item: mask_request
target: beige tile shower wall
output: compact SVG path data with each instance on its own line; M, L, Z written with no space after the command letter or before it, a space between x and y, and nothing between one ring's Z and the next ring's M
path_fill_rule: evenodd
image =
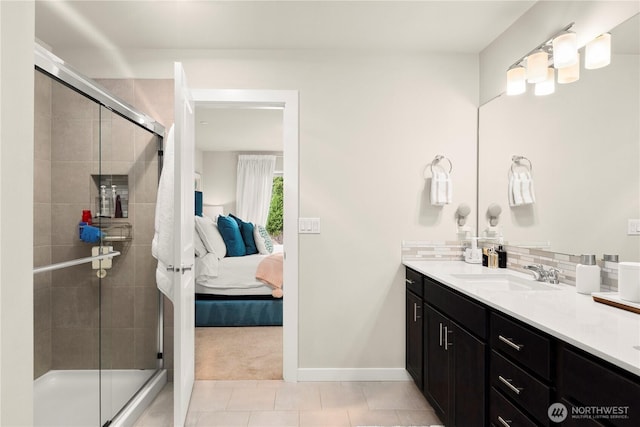
M52 262L89 256L93 245L79 241L76 227L83 209L95 210L96 189L90 174L120 174L129 176L129 217L120 221L132 223L133 241L112 245L123 254L113 259L113 268L109 270L100 287L96 272L86 265L56 271L52 274L51 309L52 316L51 365L40 369L43 373L50 369L96 369L100 364L103 368L124 369L156 368L157 364L158 293L155 283L155 262L151 255L151 241L153 236L158 176L158 138L130 122L61 85L53 83L52 109L53 115L51 161L51 194ZM159 121L171 124L173 112L173 80L138 83L133 80L100 81L108 90L148 114L153 113L139 106L154 105L154 95L163 100L153 112L163 115L165 119L156 115ZM170 94L171 102L166 102Z
M34 86L34 106L35 110L34 127L34 266L43 266L51 263L51 115L51 80L40 72L36 72ZM51 273L44 273L34 276L34 379L50 370L52 362L51 347L52 331L51 308Z

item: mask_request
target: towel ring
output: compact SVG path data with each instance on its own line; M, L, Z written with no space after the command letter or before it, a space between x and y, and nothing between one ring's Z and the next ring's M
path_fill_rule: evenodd
M452 164L451 160L446 157L442 155L437 155L434 159L431 164L431 170L432 176L434 172L433 169L434 164L436 164L443 160L446 160L449 164L449 175L452 171Z
M529 172L532 172L532 165L531 161L527 158L523 156L514 155L512 157L511 174L515 173L514 169L514 165L516 167L518 166L522 166L528 169ZM528 162L528 168L526 165L522 165L519 163L523 160L527 162Z

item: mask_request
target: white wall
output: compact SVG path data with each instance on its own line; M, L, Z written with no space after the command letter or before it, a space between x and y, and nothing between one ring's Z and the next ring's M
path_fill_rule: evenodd
M224 214L236 213L236 195L237 165L238 153L234 152L211 152L207 151L203 153L203 203L209 205L219 205L223 206Z
M570 23L575 22L574 30L577 34L579 46L583 46L589 41L601 34L608 31L640 11L640 1L595 1L574 0L570 1L539 1L501 35L482 51L480 55L480 106L506 90L506 71L513 63Z
M385 368L404 371L404 271L401 265L400 242L404 240L455 240L455 209L459 203L475 204L477 94L478 90L478 61L475 55L301 51L120 51L135 76L143 78L170 78L172 60L182 60L192 86L197 88L242 89L291 89L300 91L300 217L321 217L321 235L300 235L299 320L299 367L304 368ZM438 153L449 157L453 163L454 204L439 208L429 206L423 171ZM61 51L55 53L92 77L120 77L108 55L101 56L98 51Z
M195 172L201 173L202 175L203 171L203 158L204 156L203 151L196 148L195 150L194 167Z
M18 2L1 1L0 6L0 426L33 426L33 189L34 67L33 63L34 17L34 3L30 1Z

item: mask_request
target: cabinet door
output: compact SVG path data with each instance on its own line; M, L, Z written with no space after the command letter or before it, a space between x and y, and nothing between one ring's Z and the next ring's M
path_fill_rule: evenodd
M422 299L411 292L407 291L406 296L406 368L414 380L419 389L423 390L423 320Z
M450 413L451 390L450 385L450 367L448 345L445 347L447 333L449 329L448 319L432 307L426 305L425 311L426 315L425 364L426 373L425 378L426 381L425 388L432 401L434 408L445 424L449 424L447 418Z
M460 426L481 426L486 424L486 413L487 391L485 379L487 345L482 342L460 327L452 322L453 334L449 334L448 341L448 347L453 359L453 390L455 396L453 402L453 425Z

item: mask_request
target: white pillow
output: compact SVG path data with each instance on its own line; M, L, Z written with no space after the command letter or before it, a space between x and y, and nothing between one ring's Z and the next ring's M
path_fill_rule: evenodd
M197 230L198 229L195 229L194 234L193 241L194 239L194 249L195 255L201 258L205 256L208 252Z
M196 231L197 230L207 251L216 255L219 260L226 256L226 246L222 237L216 225L211 218L205 216L201 217L197 216L195 218Z
M274 245L273 247L273 242L264 226L260 225L254 225L254 239L259 253L264 255L273 253Z

